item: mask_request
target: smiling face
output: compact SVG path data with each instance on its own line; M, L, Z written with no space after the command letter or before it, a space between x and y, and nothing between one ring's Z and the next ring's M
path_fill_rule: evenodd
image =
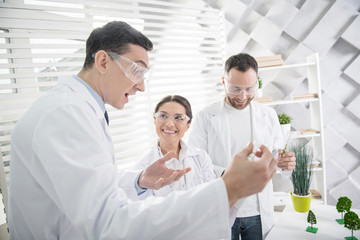
M99 83L99 88L104 102L118 109L122 109L127 102L130 95L134 95L138 91L144 91L145 89L144 82L136 84L131 81L120 68L117 63L115 59L111 58L106 52L102 51L103 58L106 58L106 70L103 77ZM137 45L130 44L129 47L130 50L126 53L122 54L121 56L125 57L134 62L140 66L148 68L149 64L148 56L147 51L143 48Z
M245 92L246 89L257 85L257 74L254 69L250 68L246 71L242 72L234 68L230 69L230 70L226 79L223 79L223 83L226 90L225 84L226 82L230 84L235 85L241 86L241 88L245 91L241 91L239 95L235 95L230 93L226 91L225 101L230 105L235 108L241 110L247 107L255 95L255 93L248 95Z
M185 107L180 104L176 102L167 102L160 106L157 112L159 114L165 114L170 117L165 121L155 117L154 121L156 132L160 140L160 147L162 144L166 145L170 145L177 146L187 130L188 130L191 124L186 121L177 121L173 119L179 117L186 116L186 111Z

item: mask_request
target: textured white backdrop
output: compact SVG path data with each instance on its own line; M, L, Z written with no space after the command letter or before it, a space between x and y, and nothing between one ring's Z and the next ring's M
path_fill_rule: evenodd
M227 57L240 52L246 52L256 56L262 56L276 54L281 54L286 63L305 62L305 56L318 52L320 57L320 72L323 96L324 127L328 204L336 204L338 197L345 195L352 199L354 208L360 208L360 69L360 18L359 14L360 6L359 0L257 0L203 0L213 7L222 9L224 13L227 44L226 53ZM286 84L286 79L276 79L284 96L289 94ZM299 118L308 110L304 108L291 111L295 118ZM303 88L307 81L300 76L296 76L298 88Z

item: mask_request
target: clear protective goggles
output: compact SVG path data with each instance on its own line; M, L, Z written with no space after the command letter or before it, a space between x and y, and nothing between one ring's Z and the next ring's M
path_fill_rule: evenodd
M225 82L225 88L226 92L227 92L233 95L239 95L243 92L247 95L251 95L255 94L257 87L257 85L235 85L231 84L226 81Z
M167 113L162 112L158 112L154 114L154 118L159 121L163 122L167 122L171 118L173 119L175 123L181 123L181 124L189 122L190 118L186 115L182 114L176 114L173 116L171 116Z
M140 66L136 63L129 59L116 53L111 52L107 52L107 53L111 58L115 60L115 61L119 67L124 73L126 77L130 79L133 83L138 84L139 84L148 79L150 75L150 71L148 68Z

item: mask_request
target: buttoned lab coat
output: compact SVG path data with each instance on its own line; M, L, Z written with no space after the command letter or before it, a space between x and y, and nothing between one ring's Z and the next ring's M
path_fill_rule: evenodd
M191 171L183 176L185 184L185 189L188 190L194 187L203 183L208 182L216 178L213 168L212 162L208 154L204 150L195 148L191 146L187 145L182 140L180 141L181 147L181 155L185 156L181 160L183 168L191 167ZM164 157L160 153L158 144L155 144L147 154L136 164L135 169L144 169L159 158ZM168 185L158 190L148 190L143 194L140 195L140 199L143 199L149 196L165 196L169 195L172 191L169 185ZM173 160L178 161L177 158Z
M136 202L128 201L127 195L122 188L134 188L134 182L138 172L118 173L114 158L112 141L101 108L83 84L72 77L59 80L58 86L36 101L19 122L12 133L9 202L9 212L8 216L11 239L44 239L48 240L57 239L166 239L211 239L229 237L229 207L225 185L221 178L184 193L173 193L165 199L161 198L154 198Z
M231 152L231 138L229 124L224 104L224 100L215 103L205 108L196 115L192 124L192 129L189 138L189 144L201 148L208 152L213 162L215 171L218 176L222 173L232 159ZM252 140L262 144L269 148L270 151L279 149L284 147L284 140L276 112L271 108L252 101L250 104L250 109L252 129L251 128ZM263 234L265 236L271 228L274 222L273 206L273 186L271 180L266 186L263 191L257 194L259 202ZM290 171L283 171L288 179ZM242 124L239 121L239 126Z

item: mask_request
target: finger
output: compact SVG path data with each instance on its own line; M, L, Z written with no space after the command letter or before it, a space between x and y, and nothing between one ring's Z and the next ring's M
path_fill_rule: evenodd
M253 149L253 143L251 142L249 142L247 146L240 152L237 155L241 158L245 158L247 157L252 153Z
M184 170L179 170L178 173L177 177L173 180L175 181L177 181L187 172Z
M159 178L159 180L155 182L151 188L152 189L157 190L161 188L163 185L164 187L164 179L163 178Z
M163 157L159 159L160 163L164 164L165 162L170 160L176 156L174 151L172 150L170 151L163 156Z
M176 170L174 170L179 172L179 174L174 181L178 181L181 177L191 170L191 168L185 168L187 169Z
M177 177L179 173L178 171L175 171L171 174L172 175L164 179L164 183L163 181L164 186L167 185L172 184L170 183L174 182Z
M292 152L286 152L281 155L284 157L293 157L296 155Z
M273 158L270 164L270 170L271 168L270 173L270 178L268 179L271 179L276 173L276 167L275 167L277 163L277 160L274 158Z
M266 146L262 145L260 146L260 150L261 152L257 156L262 158L258 161L264 161L269 162L269 166L271 164L273 159L274 159L271 152L269 150Z
M279 162L295 162L295 159L291 157L287 157L285 158L283 157L279 159Z

